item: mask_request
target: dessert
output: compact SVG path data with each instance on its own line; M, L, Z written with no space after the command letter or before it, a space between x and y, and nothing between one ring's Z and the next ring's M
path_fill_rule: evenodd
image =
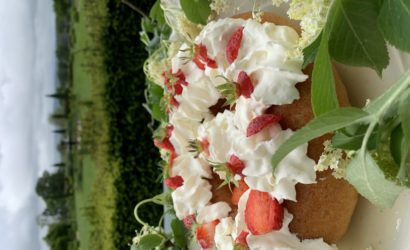
M170 165L169 176L164 182L173 190L172 195L176 216L195 232L196 239L201 248L233 249L235 246L252 249L335 249L334 243L342 237L347 228L357 200L357 193L346 181L333 178L330 171L315 173L314 166L323 150L323 143L329 136L318 138L293 150L273 172L270 162L271 154L296 130L313 118L310 106L310 82L308 78L311 68L302 73L301 61L290 56L298 41L298 34L293 28L277 25L287 22L267 14L262 15L263 24L249 18L249 13L235 19L229 18L211 22L204 28L192 44L183 44L177 54L172 60L172 67L163 73L164 87L167 91L169 122L162 137L156 139L156 145L164 151ZM348 104L345 92L339 80L338 88L339 99L342 105ZM197 224L194 230L191 224Z

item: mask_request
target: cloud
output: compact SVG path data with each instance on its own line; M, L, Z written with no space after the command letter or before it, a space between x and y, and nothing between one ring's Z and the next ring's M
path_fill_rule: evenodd
M55 19L51 0L0 0L0 33L2 37L0 41L0 161L0 242L1 249L21 250L26 249L48 249L41 239L43 233L36 224L36 218L44 208L44 204L36 195L34 189L38 176L56 161L58 156L55 147L55 138L52 132L53 128L48 121L48 115L52 112L54 104L50 98L45 98L46 94L54 91L56 79L55 36Z

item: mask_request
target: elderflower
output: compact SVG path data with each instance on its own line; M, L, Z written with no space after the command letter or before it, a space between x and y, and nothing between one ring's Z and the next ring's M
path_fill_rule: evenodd
M279 7L281 4L286 2L286 3L290 0L272 0L272 4L277 7Z
M323 171L329 169L333 170L332 176L333 175L336 179L345 178L346 176L346 168L348 164L350 159L348 154L347 156L344 151L345 150L337 149L333 148L330 141L328 140L323 143L324 147L324 151L320 157L316 166L314 167L315 171Z
M172 41L192 41L199 33L202 29L202 25L195 24L188 20L182 9L178 0L161 0L161 7L164 11L164 16L167 23L172 29L172 33L170 39Z
M328 13L333 0L292 0L289 9L287 13L290 18L296 20L301 20L300 25L302 30L301 37L298 44L298 47L292 56L303 56L302 50L314 41L320 33L324 26L325 25Z
M211 4L210 5L211 10L215 12L218 15L223 12L226 11L227 7L229 7L226 0L213 0Z

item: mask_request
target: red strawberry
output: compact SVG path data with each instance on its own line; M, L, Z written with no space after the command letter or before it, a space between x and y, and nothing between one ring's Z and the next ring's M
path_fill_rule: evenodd
M173 125L167 125L165 129L166 129L166 136L165 134L166 138L170 138L172 134L174 128Z
M182 222L183 222L185 227L187 230L191 230L193 224L196 223L196 218L194 214L190 214L192 215L189 215L184 218L183 218Z
M201 225L196 228L196 238L198 242L202 249L214 248L214 241L215 229L217 225L218 223L219 225L219 221L218 219L207 223L205 223Z
M202 150L205 154L207 156L211 155L210 154L209 151L209 147L210 143L209 143L208 139L205 138L200 141Z
M270 124L279 122L281 120L281 116L273 114L263 114L259 116L258 116L253 119L252 119L247 128L247 132L246 136L249 137L260 132L261 131Z
M201 62L199 58L198 57L194 57L193 60L193 61L197 66L200 70L205 70L205 64Z
M239 87L240 91L240 95L244 96L246 98L250 98L250 97L254 90L254 87L250 78L244 71L241 71L238 76L237 85Z
M249 249L248 246L246 239L247 235L248 237L249 232L242 231L235 240L235 248L233 249L239 249L244 250Z
M245 165L246 164L235 155L231 155L231 156L227 164L230 170L235 174L242 174L242 170L244 169Z
M239 185L234 187L233 192L232 190L232 195L231 200L232 204L237 205L238 205L240 198L243 194L244 193L249 189L248 185L246 184L244 180L239 180L238 183Z
M263 192L255 190L251 190L249 196L246 206L245 211L245 222L248 228L253 235L260 235L265 234L274 230L278 230L282 227L284 215L284 210L277 200L271 197L268 192Z
M154 145L160 149L161 149L165 150L169 152L173 152L175 151L174 147L170 141L169 138L165 137L167 138L165 138L161 141L157 140L159 139L154 139Z
M174 190L183 185L184 181L182 177L178 175L177 176L166 178L168 179L164 179L164 184L171 189Z
M232 35L228 41L226 48L226 56L228 63L232 64L231 63L237 58L239 49L241 44L243 33L243 31L244 27L239 27Z
M198 44L194 44L194 56L193 60L196 65L197 65L199 69L204 70L206 65L211 68L217 68L217 64L216 61L213 60L208 57L207 49L205 45L201 44L197 45Z

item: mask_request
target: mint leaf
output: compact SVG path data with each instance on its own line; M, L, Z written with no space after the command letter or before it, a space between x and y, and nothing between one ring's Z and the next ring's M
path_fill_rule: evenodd
M406 143L410 145L410 88L406 88L408 89L401 95L399 103L398 110L399 118L401 123L404 136Z
M367 121L368 117L368 113L361 110L361 109L349 107L350 108L342 108L331 111L315 118L302 128L298 130L285 142L281 145L272 157L271 163L274 170L281 160L290 152L297 147L309 141L322 135L342 128L354 124L356 124Z
M172 231L174 235L175 245L178 247L183 248L187 245L187 241L186 230L184 225L180 220L176 219L174 219L173 221L172 219L171 225Z
M151 250L160 245L161 245L164 239L164 237L158 234L149 234L142 237L141 238L138 245L138 249L141 250Z
M387 41L388 41L394 46L400 49L405 51L410 52L410 38L407 34L410 26L410 2L402 0L385 0L380 12L378 19L378 24L380 29Z
M322 34L320 34L310 45L303 49L303 53L304 61L302 67L302 69L305 69L309 64L313 63L316 57L321 40L321 38Z
M210 1L208 0L180 0L180 2L182 9L189 20L194 23L201 24L205 25L211 12L210 5Z
M370 0L339 0L334 3L336 7L329 44L329 52L334 59L342 63L354 66L366 66L372 68L380 75L383 69L387 67L389 60L387 49L382 33L378 30L377 21L379 10L378 1ZM399 34L403 36L406 32Z
M363 152L359 151L357 155L352 160L348 166L347 171L347 179L356 189L362 196L378 207L383 209L392 207L397 197L404 188L399 186L394 183L394 182L387 180L374 159L367 151Z

